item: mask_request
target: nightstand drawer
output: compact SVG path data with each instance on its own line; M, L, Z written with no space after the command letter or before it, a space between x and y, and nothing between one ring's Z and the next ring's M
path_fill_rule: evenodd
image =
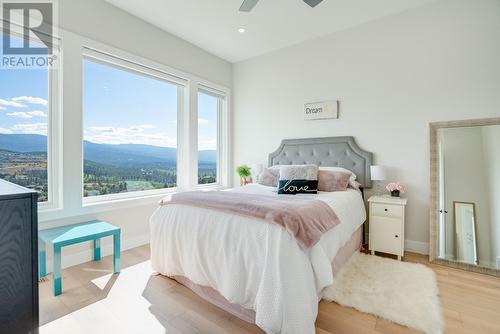
M402 255L403 249L402 223L401 219L372 216L370 223L370 249L372 250L399 255Z
M382 203L372 203L371 206L371 215L375 216L386 217L396 218L400 218L404 216L404 207L399 205L386 204Z

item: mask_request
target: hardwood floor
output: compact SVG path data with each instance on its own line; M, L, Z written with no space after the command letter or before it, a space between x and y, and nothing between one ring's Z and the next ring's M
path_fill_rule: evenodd
M111 275L112 262L110 257L105 257L99 262L90 262L66 269L63 273L63 294L57 297L53 297L51 277L40 283L40 306L41 334L58 333L93 333L139 333L143 334L156 333L193 333L200 334L223 333L233 334L263 333L258 327L247 323L206 302L178 283L162 276L151 275L148 245L122 252L122 272L118 275ZM500 333L500 279L493 277L430 264L424 256L413 254L406 254L405 261L424 263L431 267L437 274L445 320L445 333L459 334L464 333ZM321 301L316 326L318 334L364 334L384 334L417 333L400 325L332 303Z

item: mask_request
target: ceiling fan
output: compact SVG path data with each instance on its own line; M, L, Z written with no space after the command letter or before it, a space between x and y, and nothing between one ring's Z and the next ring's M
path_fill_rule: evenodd
M250 12L258 2L260 0L244 0L242 4L239 9L239 11L246 12ZM311 7L313 8L317 5L323 1L324 0L302 0Z

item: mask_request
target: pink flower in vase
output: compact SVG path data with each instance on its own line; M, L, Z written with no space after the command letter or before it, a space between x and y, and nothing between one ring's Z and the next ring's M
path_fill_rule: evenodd
M404 185L398 182L392 182L386 185L386 191L387 189L390 193L391 191L391 196L395 197L399 197L400 193L405 193L406 189Z

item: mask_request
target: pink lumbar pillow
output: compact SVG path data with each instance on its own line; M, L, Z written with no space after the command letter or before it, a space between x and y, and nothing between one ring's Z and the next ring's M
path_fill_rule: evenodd
M351 172L337 171L319 170L318 179L318 190L321 191L331 192L336 191L345 191L348 187L351 175Z

